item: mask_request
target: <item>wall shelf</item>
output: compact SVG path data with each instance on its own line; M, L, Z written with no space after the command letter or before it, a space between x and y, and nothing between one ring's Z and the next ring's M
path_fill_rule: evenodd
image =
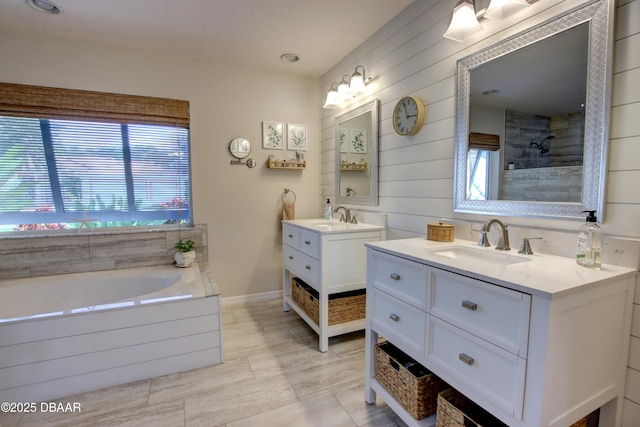
M366 163L362 163L358 164L341 164L340 169L342 171L363 171L367 170L368 166Z
M273 169L284 169L297 170L301 170L306 168L306 161L294 161L276 160L269 158L267 162L267 167Z

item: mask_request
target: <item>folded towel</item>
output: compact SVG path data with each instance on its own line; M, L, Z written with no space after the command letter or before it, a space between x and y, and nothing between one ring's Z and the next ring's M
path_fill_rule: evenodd
M285 220L291 220L295 219L295 203L293 202L283 202L282 207L282 219Z

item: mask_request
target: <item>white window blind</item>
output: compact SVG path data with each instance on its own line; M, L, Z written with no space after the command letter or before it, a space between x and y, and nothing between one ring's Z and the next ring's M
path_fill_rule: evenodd
M0 231L16 231L62 229L76 229L83 215L98 219L90 224L94 227L132 226L153 226L191 221L189 153L188 105L186 122L184 117L176 117L171 125L170 113L146 119L139 113L151 104L154 115L163 110L152 103L155 98L115 95L121 102L125 97L128 105L140 99L142 107L128 121L118 110L115 118L111 112L105 117L101 116L104 108L95 105L94 117L89 117L87 110L91 111L91 103L82 98L83 91L70 91L78 104L65 102L70 105L83 105L83 114L64 114L59 110L54 113L50 106L37 111L12 107L21 103L15 101L16 85L0 84L0 217ZM38 88L48 90L54 98L67 91L62 89ZM185 106L184 101L161 100L161 104ZM112 100L112 94L103 94L110 109L114 111ZM88 101L99 100L100 96L91 91ZM24 88L27 99L32 87L28 86ZM11 96L3 97L7 85Z

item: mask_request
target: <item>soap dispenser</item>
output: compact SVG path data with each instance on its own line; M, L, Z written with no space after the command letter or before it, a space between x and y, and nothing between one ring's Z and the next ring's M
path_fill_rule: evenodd
M330 202L330 199L327 199L324 211L324 219L331 221L333 218L333 211L332 206Z
M580 228L577 240L577 247L576 262L580 265L590 268L597 269L601 268L602 254L602 229L598 226L595 211L582 211L588 214L586 221Z

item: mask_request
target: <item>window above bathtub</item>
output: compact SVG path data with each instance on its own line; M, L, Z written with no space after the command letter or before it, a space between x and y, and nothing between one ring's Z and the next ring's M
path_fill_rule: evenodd
M172 225L179 223L191 224L191 203L189 147L189 103L185 101L0 83L0 232L66 230L76 230L85 220L93 228Z

